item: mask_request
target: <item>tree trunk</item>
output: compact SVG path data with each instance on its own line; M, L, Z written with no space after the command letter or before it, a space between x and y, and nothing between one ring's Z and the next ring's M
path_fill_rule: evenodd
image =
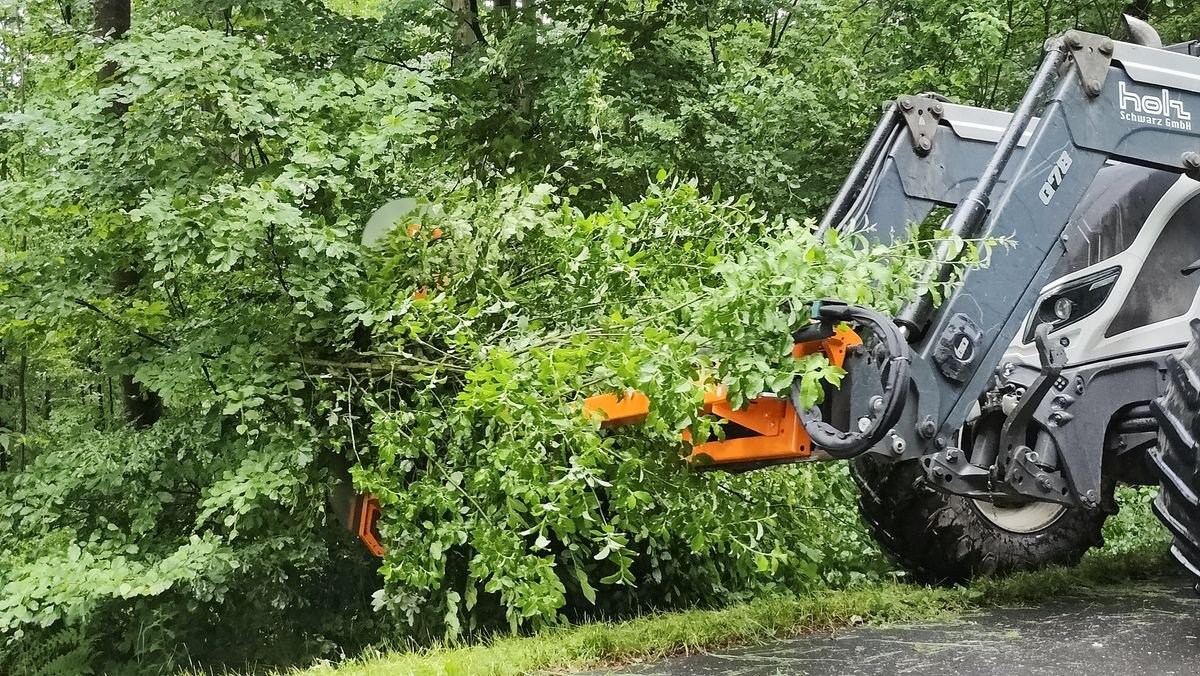
M25 437L28 433L28 408L26 384L28 365L28 356L23 353L19 359L18 374L19 424L19 431L21 435L21 446L19 458L19 468L23 469L26 463L26 441Z
M455 40L459 47L469 47L477 42L485 42L479 22L477 4L476 0L450 0L449 7L457 19L455 34Z
M131 25L131 0L94 0L94 14L93 33L96 37L108 40L118 40L124 37ZM113 62L107 62L100 71L98 80L102 83L112 78L116 74L117 65Z
M134 380L133 374L123 374L120 379L126 418L136 427L143 428L154 424L161 415L161 400L156 393L146 390ZM93 32L96 37L111 41L122 39L131 26L131 0L94 0L94 15ZM130 295L141 282L141 274L132 262L113 271L114 292L119 296ZM110 61L105 63L98 74L98 84L102 86L117 76L118 64ZM118 118L125 113L125 106L114 101L109 111Z

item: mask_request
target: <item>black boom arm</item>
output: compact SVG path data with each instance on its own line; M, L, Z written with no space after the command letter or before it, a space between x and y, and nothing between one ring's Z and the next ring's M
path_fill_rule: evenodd
M962 463L956 436L980 396L994 380L1002 360L1064 252L1065 233L1101 169L1108 163L1138 165L1193 175L1200 170L1200 59L1186 54L1114 41L1103 36L1071 31L1047 41L1045 57L1017 110L1011 114L954 105L934 96L902 97L888 107L820 227L846 228L872 224L885 239L903 235L911 223L924 221L936 206L952 209L943 226L960 237L1007 236L1017 242L1013 249L995 252L988 267L966 271L955 291L938 306L928 297L910 303L894 318L908 340L909 383L906 391L886 393L905 400L898 420L883 440L857 450L924 459L930 476L969 494L989 470ZM1013 432L1002 441L994 466L1010 467L1009 476L1032 476L1036 488L1010 486L1011 490L1072 504L1095 505L1100 493L1100 453L1063 450L1071 417L1049 418L1047 447L1035 450ZM879 356L865 350L847 363L850 385L837 408L847 429L872 427L880 409L878 384L887 370ZM1057 381L1036 383L1039 396L1023 396L1018 407L1048 406L1067 386ZM1044 330L1039 335L1044 375L1061 369ZM947 280L952 271L944 249L927 272L931 284ZM1050 453L1060 460L1053 472L1026 462Z

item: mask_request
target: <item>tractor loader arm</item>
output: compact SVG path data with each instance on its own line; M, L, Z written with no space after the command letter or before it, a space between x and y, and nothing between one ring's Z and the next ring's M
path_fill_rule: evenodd
M1200 104L1200 60L1188 54L1119 42L1097 35L1071 31L1047 42L1046 55L1020 105L1012 115L952 105L931 96L902 97L888 109L820 226L838 228L873 224L883 239L901 235L911 222L923 221L935 206L954 207L943 227L960 237L1009 236L1018 244L1013 250L997 252L988 267L966 271L955 291L938 307L928 297L908 304L894 319L906 338L905 355L912 371L905 388L872 395L904 400L890 437L900 442L879 442L853 450L922 459L932 483L946 490L985 498L999 490L1038 499L1095 507L1100 493L1100 443L1089 449L1068 447L1071 417L1065 410L1080 393L1057 376L1065 364L1060 346L1049 335L1052 321L1035 333L1042 366L1022 387L1023 395L1010 413L996 457L966 462L955 437L980 397L998 378L1003 355L1033 310L1042 288L1064 252L1068 225L1085 205L1089 188L1106 164L1139 165L1194 175L1200 168ZM877 414L859 387L877 387L879 365L866 354L847 358L849 387L829 394L829 408L846 410L840 422L846 429L873 424ZM1026 422L1053 407L1062 410L1035 431ZM946 281L951 271L947 265L930 265L929 280Z

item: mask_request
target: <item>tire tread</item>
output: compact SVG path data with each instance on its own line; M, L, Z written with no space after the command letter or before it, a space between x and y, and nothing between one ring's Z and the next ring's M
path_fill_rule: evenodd
M1073 565L1089 548L1103 544L1101 529L1106 516L1113 511L1073 509L1039 533L1019 534L1001 529L981 515L968 498L938 492L926 485L923 470L918 461L893 462L871 455L865 455L851 462L851 474L860 490L860 513L879 545L918 581L926 583L958 583L984 576L1002 575L1052 564ZM1111 506L1113 485L1106 484L1106 504Z

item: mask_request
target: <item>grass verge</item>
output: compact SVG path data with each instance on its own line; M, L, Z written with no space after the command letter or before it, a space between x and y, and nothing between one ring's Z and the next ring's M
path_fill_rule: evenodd
M484 644L375 652L337 665L324 664L300 673L310 676L380 676L398 674L525 674L533 671L596 668L684 653L758 642L805 632L840 627L863 622L895 622L944 618L969 609L1031 603L1062 593L1082 591L1161 575L1172 570L1164 547L1157 544L1134 551L1116 554L1099 551L1088 555L1079 566L1068 568L1055 567L1000 579L984 579L965 587L933 588L896 582L872 584L844 590L823 590L800 596L761 599L716 610L696 610L662 613L617 623L595 623L547 631L534 636L498 638Z

